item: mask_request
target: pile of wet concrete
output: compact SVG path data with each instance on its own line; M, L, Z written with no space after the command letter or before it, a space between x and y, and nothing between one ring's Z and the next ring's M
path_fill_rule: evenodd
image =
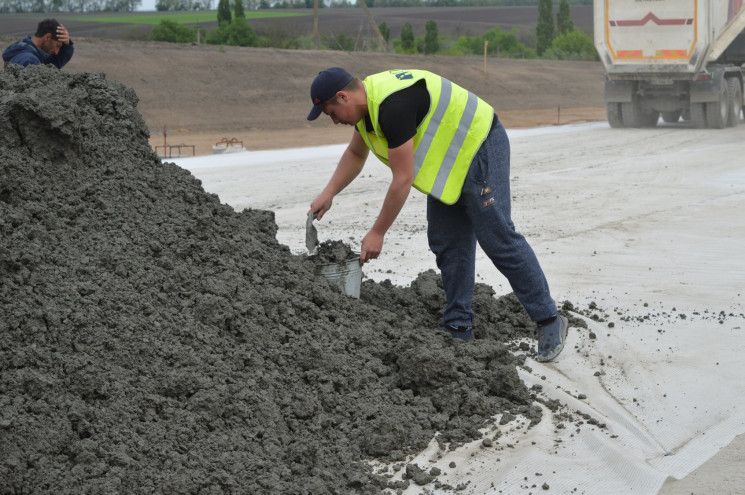
M161 163L148 144L148 129L137 110L135 92L98 74L73 74L46 67L9 67L0 74L0 481L4 493L242 493L287 494L378 493L390 485L386 476L372 470L366 460L402 461L435 438L449 448L481 437L479 431L496 414L510 412L539 422L541 413L515 371L520 362L503 344L513 338L532 336L533 326L513 296L496 299L490 287L476 286L477 340L469 345L434 334L445 301L440 279L434 272L423 273L408 287L364 281L360 300L344 296L317 275L313 264L277 242L273 212L250 209L238 212L203 190L198 179L171 163Z

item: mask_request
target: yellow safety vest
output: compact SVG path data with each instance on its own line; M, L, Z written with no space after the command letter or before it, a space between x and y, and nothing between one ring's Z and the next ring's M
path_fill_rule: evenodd
M490 131L494 111L492 107L469 91L442 77L427 71L419 70L392 70L371 75L364 79L369 114L373 128L371 132L367 131L364 118L356 126L369 149L384 163L388 165L388 144L379 125L379 107L385 98L424 79L430 98L430 107L428 113L419 125L413 139L414 151L414 187L423 193L431 195L446 204L453 204L458 200L464 181L473 158Z

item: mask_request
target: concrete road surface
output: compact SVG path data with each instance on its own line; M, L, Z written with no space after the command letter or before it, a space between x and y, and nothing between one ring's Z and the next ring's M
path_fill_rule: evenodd
M576 330L559 359L545 368L531 361L534 372L525 376L544 384L544 389L595 390L582 405L607 418L612 436L536 429L531 438L494 465L480 450L473 455L482 462L451 482L470 481L467 493L517 493L524 481L517 473L533 476L537 465L552 477L551 493L591 493L742 494L745 421L742 377L745 288L745 124L738 127L721 130L697 130L682 124L667 124L651 129L611 129L604 123L509 131L512 147L513 220L539 256L556 301L570 301L582 309L594 302L616 323L613 329L589 322L599 337L590 343ZM233 157L200 157L176 160L202 180L205 188L238 210L249 207L274 210L279 228L278 239L297 253L303 253L307 207L329 178L344 147L338 146L244 153ZM406 285L421 271L436 267L426 241L425 196L414 191L388 235L380 258L364 266L365 277ZM336 198L333 208L317 225L319 240L342 239L356 248L375 220L388 185L390 171L371 157L358 179ZM476 280L493 286L498 294L511 292L505 280L479 250ZM542 449L544 435L557 435L561 442ZM605 366L604 377L591 376L598 362ZM466 456L458 462L475 462Z

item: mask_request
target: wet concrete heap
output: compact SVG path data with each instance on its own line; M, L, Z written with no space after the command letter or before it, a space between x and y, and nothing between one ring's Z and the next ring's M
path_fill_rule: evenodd
M374 472L364 460L399 461L424 447L434 436L451 447L480 437L479 429L496 413L521 413L538 422L541 413L515 371L519 363L502 342L532 333L532 325L512 296L496 299L488 286L477 286L477 341L466 345L434 334L445 299L438 276L427 271L406 288L364 281L360 300L343 296L314 274L314 265L277 242L273 212L256 210L237 212L203 190L198 179L171 163L161 163L148 144L148 130L137 109L135 92L98 74L73 74L47 67L10 67L0 73L0 483L3 493L244 493L281 494L380 493L390 482L381 472Z

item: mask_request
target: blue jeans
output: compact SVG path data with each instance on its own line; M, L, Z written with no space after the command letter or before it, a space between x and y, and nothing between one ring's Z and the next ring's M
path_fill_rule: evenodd
M523 236L517 232L511 219L510 168L510 144L503 126L497 121L471 163L460 197L454 205L447 205L430 196L427 203L428 241L442 275L447 301L443 316L444 323L455 325L472 325L474 314L472 308L475 278L476 241L496 267L506 278L515 294L533 321L540 321L556 315L557 308L550 294L548 283L533 250Z

